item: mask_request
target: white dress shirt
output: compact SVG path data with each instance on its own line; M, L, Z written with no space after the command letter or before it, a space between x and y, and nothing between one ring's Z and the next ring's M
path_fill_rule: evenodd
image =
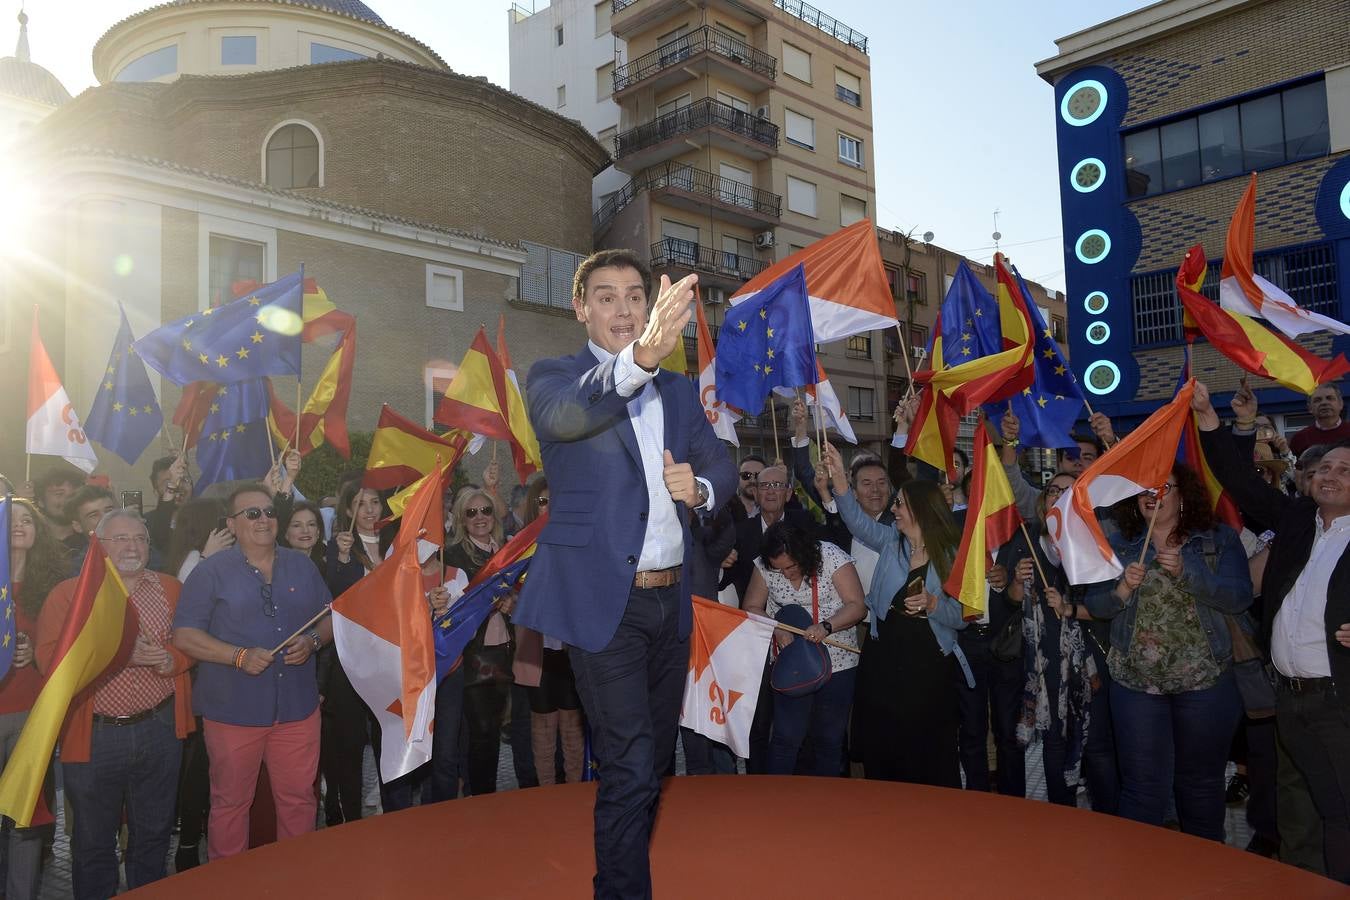
M1288 678L1319 678L1331 676L1325 622L1327 594L1331 575L1350 543L1350 515L1338 517L1325 529L1320 512L1316 517L1315 537L1307 563L1274 618L1271 645L1272 659L1277 669Z
M643 544L636 571L671 568L682 564L684 556L684 539L675 504L664 482L664 409L659 391L652 383L657 373L646 371L633 360L633 343L618 352L613 371L616 391L620 396L630 398L627 407L638 444L648 496L648 515ZM602 363L616 356L590 341L589 348ZM706 479L698 478L708 491L708 499L702 509L713 509L712 485Z

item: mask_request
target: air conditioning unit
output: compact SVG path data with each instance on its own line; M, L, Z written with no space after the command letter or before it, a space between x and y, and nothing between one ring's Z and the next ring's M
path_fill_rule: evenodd
M773 231L765 231L756 234L755 239L755 244L757 248L764 249L775 247L775 236Z
M723 289L714 287L710 287L703 291L703 301L705 305L721 305L725 303L726 295Z
M768 120L769 116L769 112L770 110L768 105L763 105L756 108L755 114L757 118Z

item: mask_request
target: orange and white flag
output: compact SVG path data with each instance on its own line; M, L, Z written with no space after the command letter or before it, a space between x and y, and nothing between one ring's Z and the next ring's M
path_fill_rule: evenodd
M856 435L843 409L837 394L833 388L823 367L817 360L818 382L813 385L807 385L802 389L804 401L809 408L819 405L823 420L820 424L827 429L834 429L841 438L851 444L858 445ZM794 388L776 387L773 393L790 398L797 396Z
M30 356L26 440L26 452L30 454L60 456L87 473L92 473L97 465L97 458L87 438L67 393L42 343L35 308Z
M739 440L734 426L741 416L718 398L716 388L714 347L702 308L701 299L695 298L697 344L699 373L698 386L700 399L706 416L717 437L739 447Z
M1325 330L1340 334L1350 334L1350 326L1334 318L1302 308L1282 289L1255 273L1253 263L1257 174L1252 172L1248 186L1236 208L1227 235L1220 277L1220 305L1225 309L1248 316L1262 318L1288 337L1297 339L1302 334Z
M1149 490L1156 490L1165 485L1175 463L1184 428L1189 420L1191 399L1195 384L1192 378L1178 392L1171 402L1156 411L1140 426L1099 458L1078 477L1072 489L1064 492L1046 517L1048 535L1061 558L1064 570L1071 584L1088 584L1119 577L1123 569L1096 516L1095 509L1109 506Z
M729 747L738 757L749 756L749 738L770 641L775 625L774 620L694 596L690 659L681 722L683 726Z

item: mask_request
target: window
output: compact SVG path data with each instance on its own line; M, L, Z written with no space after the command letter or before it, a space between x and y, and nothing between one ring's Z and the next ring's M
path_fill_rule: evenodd
M784 41L783 45L782 64L784 73L808 84L812 82L811 71L811 58L810 54Z
M248 35L246 36L224 36L221 40L221 65L257 65L257 36Z
M875 390L871 388L848 386L847 391L847 398L848 406L847 415L851 418L861 421L872 421L875 417L874 407L875 403Z
M923 273L918 273L911 271L907 274L906 293L906 301L922 305L927 303L926 292L926 279Z
M753 189L753 172L726 163L720 163L718 173L720 177L719 186L719 194L722 201L726 203L746 207L753 208L755 201Z
M741 272L744 262L751 262L755 261L753 242L730 235L722 235L721 240L721 247L723 256L722 265L729 270Z
M281 127L270 138L266 147L265 181L269 186L285 189L315 187L320 186L320 144L315 132L302 124L289 124Z
M1051 325L1052 337L1056 342L1063 343L1067 340L1065 330L1065 318L1058 316L1051 316Z
M428 307L454 311L464 311L463 295L463 275L462 270L427 264L426 269L426 293L425 302Z
M817 188L815 184L788 175L787 180L787 206L789 211L813 217L817 216Z
M566 85L559 85L556 89L556 107L561 108L566 105Z
M596 97L597 101L610 97L613 92L615 64L610 62L596 69Z
M229 302L235 298L233 285L242 281L249 281L261 284L266 281L266 245L259 243L214 235L209 236L209 263L208 304L214 306Z
M315 64L346 61L365 59L369 57L361 53L317 42L313 42L310 46L310 63Z
M176 44L147 53L135 60L122 69L114 79L119 82L139 82L150 81L177 73L178 65L178 49Z
M656 111L658 118L691 104L691 94L687 93L658 105Z
M696 247L699 243L700 237L699 227L691 226L674 220L662 219L662 238L678 240Z
M836 98L841 101L860 108L861 104L861 78L836 67Z
M564 27L560 25L555 28L555 38L556 46L564 46Z
M901 273L900 269L888 265L884 267L885 277L893 299L898 301L901 297L900 290Z
M863 145L861 140L842 133L838 133L838 149L840 162L860 168L864 166L863 155Z
M716 95L717 101L730 107L741 113L749 113L749 102L739 97L719 90Z
M866 201L846 194L840 194L840 221L841 227L846 227L867 217Z
M784 114L785 128L785 136L788 141L804 148L814 150L815 144L814 119L785 108Z
M911 324L909 331L910 349L912 355L919 358L926 358L927 350L929 339L927 326L917 325Z
M595 37L602 37L607 36L611 30L612 0L601 0L601 2L596 3L594 9L595 33Z
M519 285L519 299L524 303L542 307L567 310L571 309L573 276L585 256L567 251L523 240L527 260L522 264Z
M1126 170L1126 193L1131 198L1154 195L1293 161L1328 155L1330 151L1329 119L1325 81L1318 80L1239 102L1123 136Z
M846 355L851 358L871 359L871 354L872 340L869 334L860 334L849 337L847 342Z

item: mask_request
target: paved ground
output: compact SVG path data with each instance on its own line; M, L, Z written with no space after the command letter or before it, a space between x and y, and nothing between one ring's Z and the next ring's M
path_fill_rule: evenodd
M64 805L58 801L58 819L57 840L44 871L40 897L44 900L66 900L72 896L69 841L64 828ZM1046 801L1043 769L1039 746L1031 749L1027 755L1026 766L1028 798L1040 801ZM1227 814L1227 842L1232 846L1245 847L1251 836L1251 830L1245 821L1245 807L1229 808ZM365 815L374 815L380 813L378 785L376 780L373 756L368 748L366 752L365 777ZM498 772L498 790L510 790L517 788L510 747L503 743ZM684 764L682 751L677 750L677 771L683 774ZM1087 806L1087 795L1083 792L1080 796L1080 805ZM176 844L176 836L170 850L170 869Z

